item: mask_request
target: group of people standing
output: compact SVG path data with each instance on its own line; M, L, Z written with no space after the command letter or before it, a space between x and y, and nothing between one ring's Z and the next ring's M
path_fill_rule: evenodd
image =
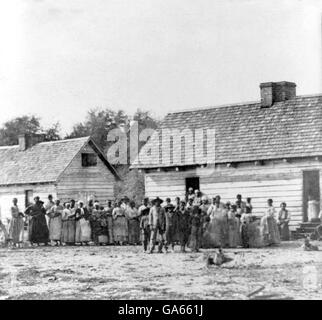
M18 200L14 198L11 210L12 218L9 225L8 239L13 246L20 246L24 240L24 229L25 221L28 228L28 241L33 245L45 244L60 245L87 245L91 242L97 245L118 244L131 244L135 245L142 243L145 252L153 253L157 245L158 252L173 250L176 244L180 245L181 252L185 252L187 247L196 253L200 248L219 247L258 247L266 245L278 244L281 237L284 241L289 239L289 227L290 215L285 203L281 203L281 208L276 220L276 210L271 199L268 200L267 210L263 217L259 220L252 214L253 208L250 197L244 202L241 195L237 195L235 203L222 203L220 196L213 197L211 204L206 196L201 196L200 192L189 189L185 199L176 198L174 205L169 197L164 201L158 197L154 199L145 198L137 209L136 203L125 197L120 201L107 201L104 205L92 200L85 204L81 201L71 200L63 204L49 195L46 203L35 197L34 202L22 213L18 206Z
M47 245L50 243L55 246L64 245L87 245L93 241L96 245L117 244L138 244L140 241L139 217L137 209L134 202L126 200L116 202L113 207L111 199L104 206L98 202L91 200L85 205L83 201L79 201L71 200L62 204L59 199L54 201L52 195L49 195L47 203L42 202L39 197L34 197L34 203L23 212L18 208L18 200L14 197L11 209L11 218L9 226L8 239L11 244L15 246L21 246L23 241L27 240L33 245L43 244ZM24 225L27 225L28 233L28 240L24 235Z

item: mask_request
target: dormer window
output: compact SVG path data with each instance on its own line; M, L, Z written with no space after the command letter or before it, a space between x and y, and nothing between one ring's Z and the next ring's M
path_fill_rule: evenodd
M97 155L93 153L82 153L82 166L84 167L88 167L97 166Z

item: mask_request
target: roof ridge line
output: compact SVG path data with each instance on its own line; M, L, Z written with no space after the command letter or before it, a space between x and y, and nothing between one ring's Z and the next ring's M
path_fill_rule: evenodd
M252 101L235 103L226 104L210 106L200 107L186 108L181 110L175 111L171 111L167 113L169 114L181 113L186 112L195 111L212 109L224 107L231 107L245 105L259 104L260 102L260 100L256 101Z
M210 106L201 107L197 107L187 108L175 111L171 111L166 114L172 114L181 113L198 111L207 110L224 107L236 107L244 105L249 105L258 104L262 102L259 100L255 101L249 101L234 103L225 104ZM298 98L303 98L322 97L322 93L317 94L299 95L298 95L293 99L295 100ZM292 101L290 100L285 100L288 101Z
M57 143L66 142L80 140L87 140L91 137L89 136L84 136L86 137L81 137L69 139L54 140L50 141L45 141L37 143L38 144L50 144Z

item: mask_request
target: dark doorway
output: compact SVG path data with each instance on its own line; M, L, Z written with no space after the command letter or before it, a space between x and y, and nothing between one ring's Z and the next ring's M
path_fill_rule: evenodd
M303 222L307 222L308 220L308 211L307 213L308 206L307 204L309 195L315 200L319 202L320 202L320 181L319 174L320 176L319 170L312 170L308 171L303 171L303 200L302 198L303 204Z
M33 197L33 190L25 190L25 205L26 209L31 203L32 205Z
M187 194L188 190L190 187L194 189L192 190L200 190L200 184L199 177L188 177L190 178L186 178L186 192Z

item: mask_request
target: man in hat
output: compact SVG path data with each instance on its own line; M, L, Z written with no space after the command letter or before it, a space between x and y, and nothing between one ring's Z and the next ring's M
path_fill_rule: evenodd
M150 209L149 216L149 224L151 232L150 239L150 252L148 253L153 253L155 247L157 234L159 234L160 238L159 246L158 249L158 253L162 253L162 248L165 241L164 240L164 236L166 224L165 215L165 210L162 206L161 208L161 203L164 201L158 197L157 198L153 200L152 205L153 203L153 207Z

